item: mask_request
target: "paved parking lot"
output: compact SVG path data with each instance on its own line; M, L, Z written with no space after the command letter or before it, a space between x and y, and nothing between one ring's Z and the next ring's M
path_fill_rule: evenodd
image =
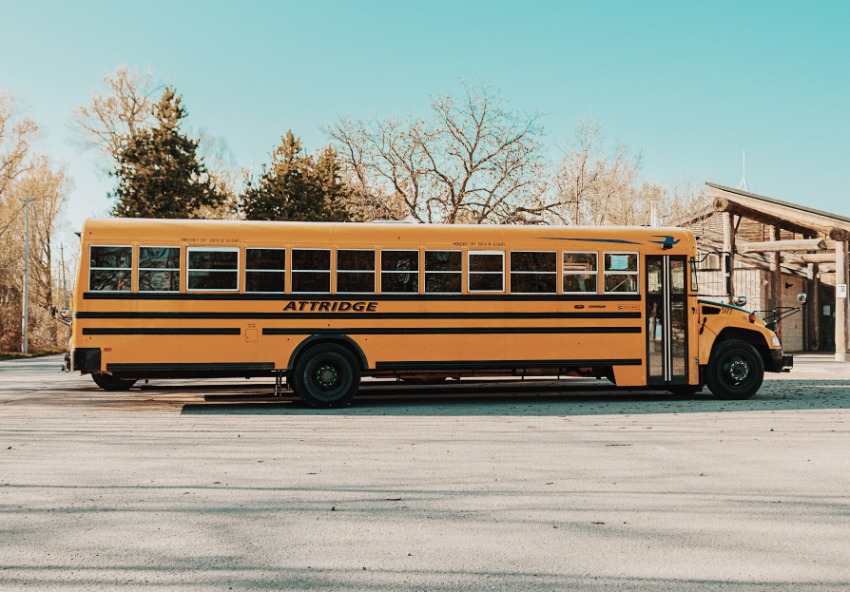
M704 394L692 397L613 391L595 381L456 384L438 388L367 385L351 408L320 412L291 401L270 399L270 381L153 382L125 393L100 392L88 377L58 373L59 358L0 362L0 590L460 590L847 591L850 583L850 366L828 356L799 356L793 374L769 376L761 392L751 401L723 402Z

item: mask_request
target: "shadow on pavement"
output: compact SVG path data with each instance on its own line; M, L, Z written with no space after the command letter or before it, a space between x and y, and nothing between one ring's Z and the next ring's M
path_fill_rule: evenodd
M584 381L580 384L572 384L568 381L487 381L465 382L435 386L401 386L397 383L365 384L350 406L338 409L319 410L309 407L289 393L287 397L276 399L265 394L264 400L257 400L258 393L205 394L204 403L190 403L183 406L182 414L205 414L244 415L257 414L308 415L323 414L361 416L489 416L511 415L534 416L687 413L830 409L850 409L850 391L847 381L837 380L808 381L778 380L766 381L760 392L752 399L741 401L725 401L717 399L708 391L690 396L679 396L656 390L617 390L608 385Z

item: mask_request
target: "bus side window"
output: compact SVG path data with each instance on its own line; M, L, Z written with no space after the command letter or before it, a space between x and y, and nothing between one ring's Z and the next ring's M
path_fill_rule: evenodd
M253 293L283 293L285 289L286 272L285 249L271 248L246 248L246 282L245 291Z
M132 266L132 246L90 246L89 273L89 291L131 291Z
M504 292L504 259L505 255L503 251L482 251L474 252L470 251L468 255L468 288L470 292Z
M418 293L419 252L414 250L390 250L381 252L381 293Z
M458 294L462 292L462 251L425 251L425 293L431 293Z
M376 259L374 250L340 249L337 252L337 280L336 289L337 293L375 293L375 263Z
M638 293L638 253L612 253L606 252L604 255L604 289L605 293Z
M141 246L139 250L139 291L175 292L179 291L180 261L180 249L176 247L151 247Z
M568 294L577 294L598 293L598 252L563 252L562 262L563 266L563 293Z
M557 293L557 252L529 251L515 251L510 254L511 264L511 272L510 276L512 293Z
M292 293L330 293L330 249L292 249Z
M239 287L239 249L223 247L187 247L187 289L193 291L237 291Z

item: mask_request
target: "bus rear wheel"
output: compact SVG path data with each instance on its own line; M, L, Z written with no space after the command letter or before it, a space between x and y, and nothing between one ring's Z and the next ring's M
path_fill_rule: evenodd
M136 382L136 380L128 379L119 379L107 374L99 373L92 373L92 377L97 386L107 391L122 391L129 390Z
M344 346L334 343L325 343L312 346L300 356L293 367L292 382L293 390L309 405L319 408L330 408L343 406L349 404L359 388L361 376L359 366L353 353Z
M739 340L730 340L720 343L712 354L706 371L705 380L708 387L718 398L726 400L737 400L750 398L757 392L763 382L764 374L764 363L758 351L749 343Z

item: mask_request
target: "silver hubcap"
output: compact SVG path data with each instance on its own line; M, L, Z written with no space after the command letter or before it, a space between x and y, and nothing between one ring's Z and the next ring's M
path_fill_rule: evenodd
M322 365L315 371L315 379L318 385L323 388L329 388L336 384L338 379L337 369L329 365Z
M749 375L750 371L749 365L743 360L738 359L732 361L728 364L727 371L728 375L736 384L746 380Z

